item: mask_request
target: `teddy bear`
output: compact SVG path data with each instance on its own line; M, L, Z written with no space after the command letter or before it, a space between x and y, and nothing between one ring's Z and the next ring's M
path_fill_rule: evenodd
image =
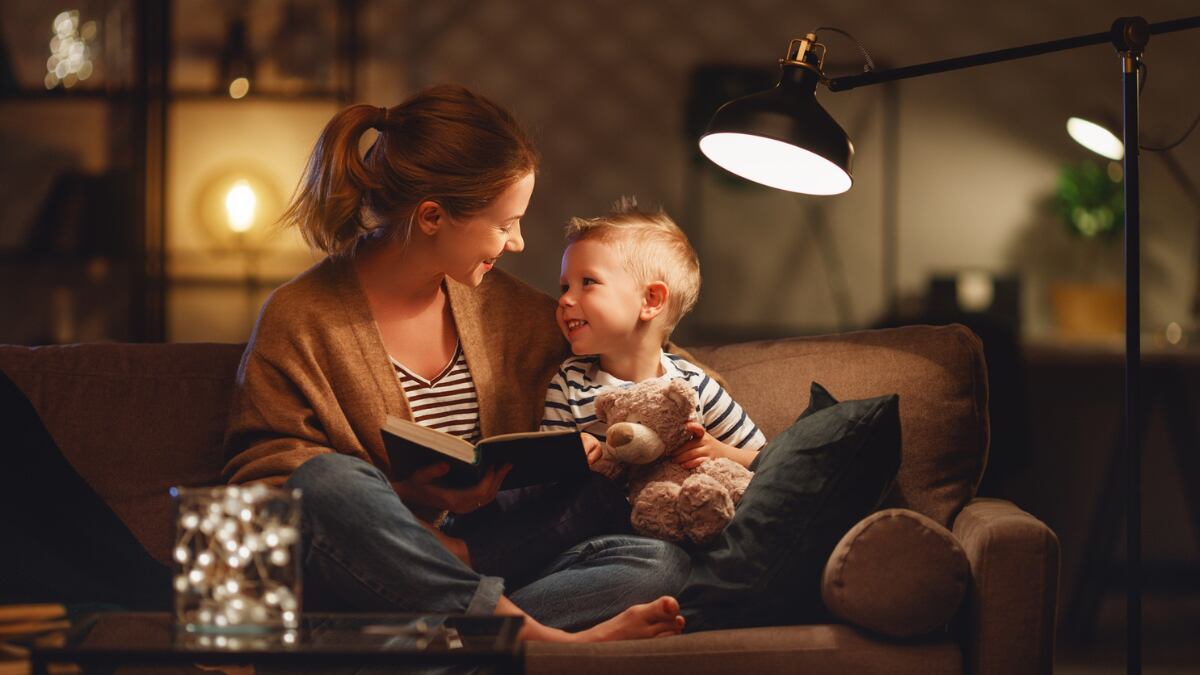
M699 421L697 398L694 388L681 379L647 381L624 388L607 389L597 395L594 406L598 420L609 424L602 456L592 468L617 481L627 474L632 527L640 534L679 543L687 539L699 544L709 541L721 531L731 518L753 474L745 467L727 458L708 459L694 469L684 469L670 458L692 437L685 427L688 421Z

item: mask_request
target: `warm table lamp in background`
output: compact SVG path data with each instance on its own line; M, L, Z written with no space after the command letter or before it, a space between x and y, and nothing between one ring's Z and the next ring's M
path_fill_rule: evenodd
M271 226L282 212L284 205L279 191L270 175L249 162L239 162L234 165L227 165L213 172L197 193L195 207L208 247L206 253L211 256L210 274L223 281L235 280L243 287L245 319L252 324L258 311L261 275L260 266L264 257L272 251L271 237L276 233Z
M270 234L269 226L282 211L282 202L279 192L265 172L248 165L226 167L214 172L197 194L196 208L206 236L217 251L230 251L250 256L259 251Z
M1124 445L1127 475L1125 484L1128 570L1127 617L1127 671L1141 673L1141 491L1140 421L1137 404L1140 400L1140 276L1139 141L1139 79L1142 54L1151 35L1200 27L1200 16L1152 24L1137 16L1115 20L1109 31L882 71L830 79L822 71L825 49L813 32L791 43L781 65L779 84L773 89L737 99L719 108L699 142L701 151L712 161L735 174L770 187L807 194L828 195L844 192L852 186L853 144L842 129L815 99L818 82L835 91L1112 42L1120 55L1124 111L1124 149L1126 337L1124 407Z

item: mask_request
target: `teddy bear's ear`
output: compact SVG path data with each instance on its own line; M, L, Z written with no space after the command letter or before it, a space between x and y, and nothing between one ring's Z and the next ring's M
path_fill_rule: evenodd
M697 404L695 389L684 380L674 379L669 381L666 392L667 396L683 410L694 408Z

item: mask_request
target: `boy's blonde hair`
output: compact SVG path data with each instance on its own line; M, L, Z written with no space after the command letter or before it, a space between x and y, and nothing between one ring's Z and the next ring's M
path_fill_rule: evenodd
M565 235L568 246L577 242L591 240L600 241L613 246L621 257L621 264L640 285L645 285L658 280L665 283L668 288L664 342L681 318L693 309L698 299L701 279L698 257L681 228L661 209L651 212L641 210L634 197L621 197L608 214L594 218L571 218L567 225Z

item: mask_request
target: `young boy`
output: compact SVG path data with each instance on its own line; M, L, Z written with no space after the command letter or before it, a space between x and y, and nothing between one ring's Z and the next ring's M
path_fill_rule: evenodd
M748 467L766 441L762 433L726 391L696 366L661 349L678 322L696 304L700 283L699 262L683 231L663 212L641 212L633 199L621 199L607 216L590 219L572 218L566 229L567 246L562 260L557 321L576 356L565 360L548 388L542 430L565 428L581 430L590 463L599 459L607 425L595 419L594 397L602 388L625 386L655 378L683 379L696 388L700 423L688 423L694 438L672 457L684 468L691 469L708 459L726 457Z

